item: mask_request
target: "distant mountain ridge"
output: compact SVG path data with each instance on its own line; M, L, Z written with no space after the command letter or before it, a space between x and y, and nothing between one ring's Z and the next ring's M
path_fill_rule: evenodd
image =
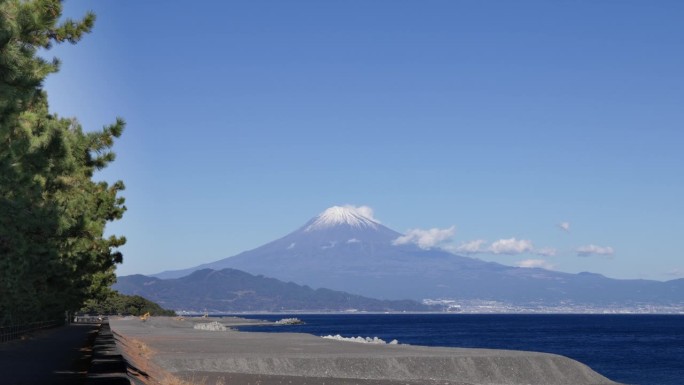
M542 304L552 306L566 304L597 306L650 304L659 305L684 304L684 279L665 282L646 280L619 280L592 273L571 274L535 268L514 267L452 254L440 249L422 249L412 244L396 244L395 240L403 234L386 227L364 213L353 208L336 206L328 209L288 235L259 247L222 260L178 271L167 271L154 276L160 278L177 278L203 268L217 269L231 268L319 288L323 287L375 298L394 299L410 298L415 300L447 298L459 300L492 300L515 304Z
M266 311L274 312L293 311L347 311L351 309L360 311L383 312L394 312L409 311L414 312L435 310L435 309L411 300L396 301L378 300L327 289L313 289L309 287L280 281L276 279L253 275L234 269L225 269L218 271L204 268L181 278L163 280L142 275L121 276L112 288L128 295L139 295L156 302L167 308L190 311L233 312Z

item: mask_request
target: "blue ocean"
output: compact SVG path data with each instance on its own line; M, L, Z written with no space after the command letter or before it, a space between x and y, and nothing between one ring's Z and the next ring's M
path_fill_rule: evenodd
M570 357L586 364L610 379L626 384L651 385L684 385L684 315L590 315L434 314L280 314L276 315L239 315L248 318L275 320L288 317L296 317L304 321L306 325L245 327L239 328L244 331L301 332L322 336L327 335L378 337L388 341L396 339L401 343L414 345L525 350L554 353Z

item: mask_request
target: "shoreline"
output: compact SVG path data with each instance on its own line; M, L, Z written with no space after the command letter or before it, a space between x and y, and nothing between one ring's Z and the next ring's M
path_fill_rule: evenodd
M684 316L684 311L676 312L601 312L531 312L533 311L525 312L472 312L468 311L454 312L384 312L360 311L356 312L332 311L304 311L290 310L279 312L211 312L207 314L211 318L231 317L258 316L263 315L272 316L318 315L381 315L385 314L390 315L585 315L608 316L647 316L651 315L664 316ZM204 316L206 313L197 313L176 311L181 317L190 317L195 318Z
M553 354L506 350L427 347L406 345L380 345L331 340L300 333L275 333L195 330L194 324L218 321L228 327L263 324L259 321L239 318L152 317L146 323L136 318L111 318L110 325L127 360L149 376L144 381L149 385L176 383L180 385L196 383L215 385L235 383L272 385L281 384L366 384L371 385L426 384L465 385L488 384L593 385L618 385L583 364L565 357Z

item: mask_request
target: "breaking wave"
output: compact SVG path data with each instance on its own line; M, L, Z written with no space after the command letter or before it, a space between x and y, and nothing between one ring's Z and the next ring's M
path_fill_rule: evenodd
M355 337L344 337L338 334L336 335L332 335L322 336L322 338L331 339L341 341L346 341L359 343L380 344L386 344L395 345L400 343L395 339L389 342L389 343L377 337L359 337L361 336Z

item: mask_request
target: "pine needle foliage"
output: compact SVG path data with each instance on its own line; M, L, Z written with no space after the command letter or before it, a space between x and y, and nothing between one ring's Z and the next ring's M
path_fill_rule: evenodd
M0 324L17 324L63 316L65 311L77 311L87 299L103 298L110 294L109 286L115 281L114 267L123 260L117 248L125 243L125 237L104 237L105 224L121 218L126 208L119 192L125 188L121 181L111 184L93 179L94 172L108 165L115 157L111 150L115 139L121 135L125 124L121 118L97 132L85 132L76 119L66 119L49 112L46 92L42 88L44 79L59 69L59 60L48 61L37 55L38 51L63 42L76 43L94 27L95 15L89 12L80 20L61 20L62 0L0 0Z

